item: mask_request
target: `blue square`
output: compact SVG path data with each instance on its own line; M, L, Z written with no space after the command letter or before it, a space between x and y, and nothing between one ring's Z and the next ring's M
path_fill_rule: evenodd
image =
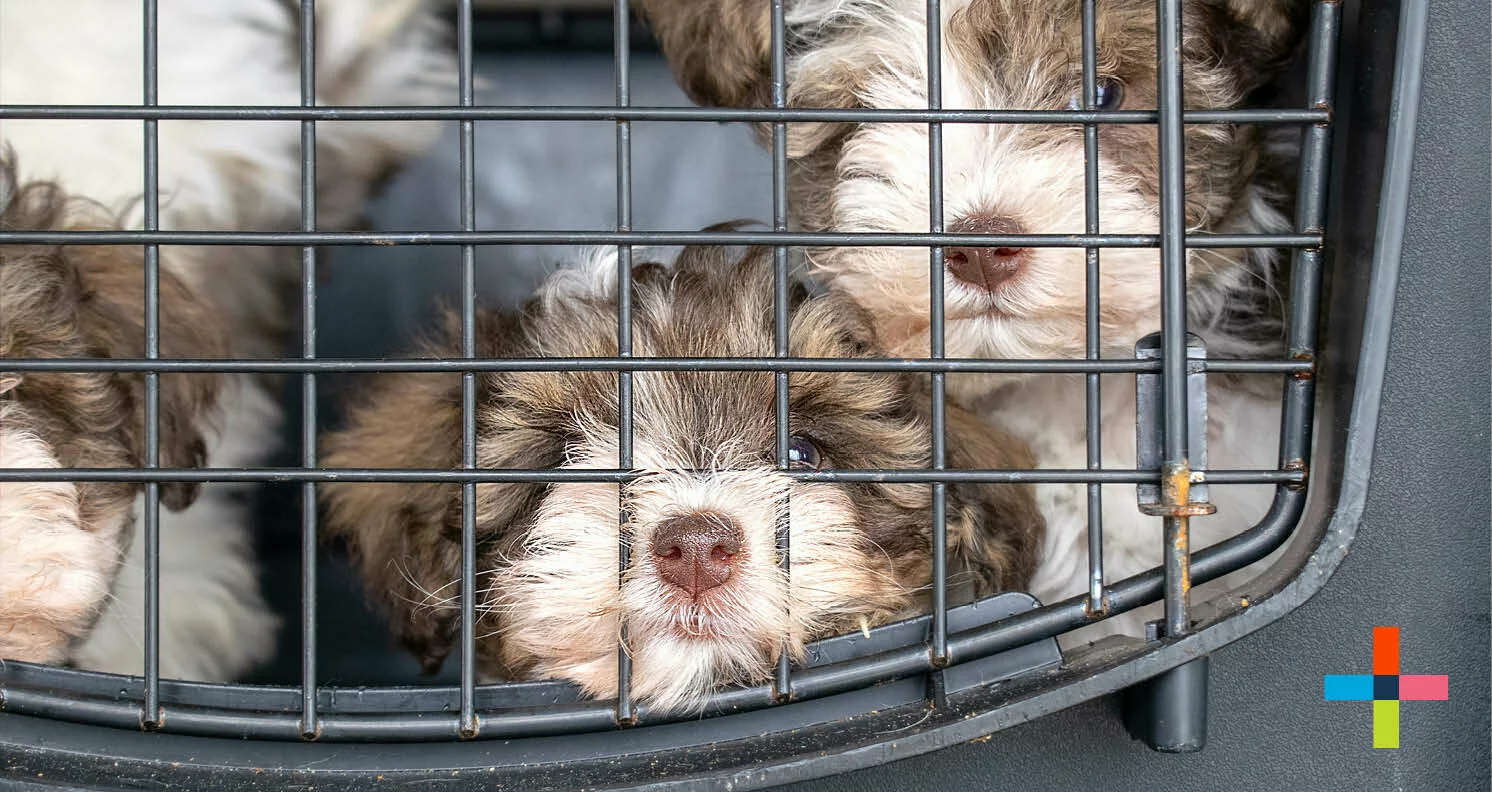
M1374 675L1373 680L1373 700L1399 700L1399 675Z
M1329 674L1324 676L1324 699L1330 701L1369 701L1373 699L1374 685L1374 676L1365 674L1353 675L1333 675Z

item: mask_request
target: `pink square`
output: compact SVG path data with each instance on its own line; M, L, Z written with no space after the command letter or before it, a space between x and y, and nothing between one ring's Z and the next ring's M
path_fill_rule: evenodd
M1403 701L1414 700L1435 700L1442 701L1448 699L1448 675L1399 675L1399 700Z

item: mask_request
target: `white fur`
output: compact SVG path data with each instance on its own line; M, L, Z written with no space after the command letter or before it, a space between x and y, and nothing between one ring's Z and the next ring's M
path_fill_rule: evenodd
M109 581L118 563L119 533L127 528L130 515L122 511L85 530L80 523L78 491L74 484L63 482L0 482L0 657L35 662L58 662L66 657L70 641L88 631L109 588ZM19 405L0 401L0 468L59 468L57 458L43 440L17 428Z
M887 586L858 555L866 553L843 490L833 487L794 483L769 468L715 471L696 475L663 472L685 466L667 446L639 437L633 456L639 470L650 471L628 489L632 516L632 563L618 591L615 563L618 543L618 487L613 484L560 484L552 487L526 537L525 552L508 566L490 570L489 609L501 626L506 649L531 653L541 659L532 676L572 679L596 698L616 695L619 616L629 625L634 694L664 709L698 707L717 686L766 679L785 639L791 656L800 658L806 641L851 616L876 610L863 596ZM743 548L726 583L691 603L659 578L649 547L655 527L666 518L711 511L736 519L744 534ZM585 444L565 469L615 468L614 428L587 433ZM792 571L790 583L778 569L775 539L779 506L790 492ZM645 402L646 375L637 377L639 403ZM638 417L639 436L649 423Z
M276 622L258 589L243 485L208 484L188 511L160 514L161 668L163 675L210 681L232 679L271 653ZM297 122L161 121L159 125L160 224L163 229L255 230L299 228L300 126ZM123 0L3 0L0 4L0 98L11 104L138 104L142 102L142 3ZM159 5L159 103L166 105L299 105L295 6L275 0L162 0ZM321 0L317 6L319 104L417 105L439 102L452 58L435 47L439 26L417 0ZM143 223L143 124L138 121L6 121L0 122L0 137L15 149L23 180L49 179L120 212L127 227ZM160 260L200 294L219 301L219 310L234 326L235 357L276 352L277 340L256 335L253 320L284 313L271 284L295 267L294 251L260 252L219 248L193 253L166 246ZM429 122L338 122L317 124L320 228L338 228L356 218L376 168L411 156L434 137ZM261 465L274 443L280 410L258 379L237 375L225 391L222 432L210 428L209 466ZM138 674L143 620L142 550L138 534L123 575L97 629L77 651L76 663L95 670ZM109 579L101 561L94 568Z
M231 680L272 656L279 619L270 612L260 593L249 531L254 483L219 483L205 487L197 503L182 513L160 512L161 676L194 680ZM88 670L141 674L143 667L143 628L145 612L143 531L136 531L109 600L91 634L73 653L73 665ZM217 442L211 445L206 465L229 468L260 465L273 448L281 413L261 387L237 387L225 393L226 424ZM143 525L141 500L134 505L135 525Z
M1086 439L1083 424L1085 389L1081 376L1037 376L1002 389L989 400L988 417L1029 442L1041 468L1082 469L1086 464ZM1085 485L1063 484L1036 487L1036 498L1047 523L1042 560L1031 583L1031 593L1047 604L1088 592L1087 502ZM1270 469L1276 467L1279 412L1278 390L1271 399L1216 386L1209 388L1208 467L1215 469ZM1106 582L1112 583L1162 564L1161 519L1138 513L1135 485L1103 486L1103 560ZM1190 520L1190 539L1192 551L1215 544L1257 523L1266 513L1273 489L1272 485L1215 485L1210 488L1211 502L1217 506L1216 514ZM1135 380L1131 374L1103 378L1103 465L1113 470L1135 467ZM1159 604L1112 617L1063 637L1064 645L1071 646L1112 634L1142 636L1144 622L1161 617ZM1215 589L1254 574L1266 561L1227 577Z

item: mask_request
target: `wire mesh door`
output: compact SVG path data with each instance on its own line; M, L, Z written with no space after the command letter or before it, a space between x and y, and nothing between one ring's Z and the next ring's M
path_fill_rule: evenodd
M1157 109L1100 110L1096 2L1083 2L1082 101L1071 110L948 110L941 107L942 29L927 25L927 108L907 110L789 108L784 2L771 2L770 107L753 109L639 107L631 98L631 8L622 0L614 8L615 103L598 107L503 107L478 105L474 77L473 0L457 3L458 103L450 107L316 107L314 3L300 5L300 107L184 107L157 102L157 2L145 0L143 102L132 106L2 106L0 119L134 119L144 128L143 229L122 231L0 231L2 245L131 245L145 248L145 342L143 359L10 359L4 370L120 372L143 378L146 463L139 469L6 469L2 481L140 482L144 488L145 585L144 674L133 679L11 662L0 672L6 716L204 737L249 738L191 773L300 762L303 743L387 743L382 773L417 773L428 762L524 774L541 784L696 772L721 755L702 745L803 730L775 744L761 767L808 749L842 757L811 772L827 772L872 761L851 748L881 742L888 726L926 735L964 721L984 734L1020 719L1162 674L1149 705L1184 714L1178 731L1150 735L1153 743L1180 749L1199 746L1205 706L1205 661L1184 661L1278 617L1240 607L1200 619L1191 611L1190 588L1260 560L1288 541L1306 512L1319 369L1323 280L1331 244L1327 207L1337 127L1338 41L1358 10L1333 2L1311 3L1306 103L1297 109L1183 110L1180 0L1159 0ZM926 616L880 629L862 643L823 641L811 662L794 667L782 651L770 683L717 692L702 729L634 700L625 625L617 649L617 698L591 702L557 682L477 684L477 487L494 483L606 483L625 487L634 477L634 377L657 371L770 372L775 400L774 462L781 475L802 482L899 482L931 487L931 608ZM458 686L345 690L323 684L317 664L318 485L328 482L437 482L461 487ZM159 671L159 488L167 482L292 482L301 491L301 682L292 688L163 681ZM1036 607L1005 600L999 618L970 621L948 598L947 487L959 483L1083 484L1088 498L1088 592ZM347 360L317 357L318 250L324 246L440 245L461 251L460 359ZM276 360L172 360L159 355L160 246L268 245L300 250L301 354ZM459 129L459 232L323 232L317 225L317 123L330 120L455 120ZM482 358L476 351L478 245L616 245L617 355L613 358ZM633 246L696 244L763 245L772 250L774 348L771 357L655 358L633 355ZM944 338L946 251L951 247L1082 248L1087 271L1086 354L1079 360L974 359L948 356ZM301 229L294 232L160 231L159 123L187 119L271 120L300 124ZM834 246L929 249L928 357L849 361L791 357L788 314L791 250ZM589 120L615 123L617 209L614 232L482 231L477 222L475 125L512 120ZM945 227L943 134L948 125L1055 124L1081 126L1086 163L1085 233L951 234ZM857 234L790 231L788 129L807 122L907 124L927 127L928 232ZM632 125L652 121L759 123L769 130L773 192L770 230L715 232L634 230ZM392 372L460 373L461 463L458 469L328 469L318 465L317 375ZM481 469L477 456L477 378L485 372L615 371L618 383L617 467L597 470ZM794 374L813 371L916 372L930 382L930 464L926 469L802 471L790 465L789 393ZM1076 470L949 470L946 381L950 374L1017 372L1082 374L1086 399L1087 466ZM160 465L160 376L190 372L298 374L302 389L299 465L291 468L193 469ZM1189 234L1186 227L1183 130L1202 124L1294 125L1303 128L1293 232L1273 235ZM1206 357L1186 328L1186 251L1199 248L1288 248L1291 252L1287 354L1277 360ZM1195 427L1204 420L1196 384L1204 375L1276 375L1284 381L1278 466L1263 470L1207 470ZM1100 234L1098 133L1105 124L1154 125L1159 141L1159 234ZM1163 329L1132 359L1103 358L1098 283L1104 249L1159 248ZM1143 509L1164 519L1164 567L1116 582L1104 573L1101 493L1103 484L1139 484ZM1099 406L1105 374L1136 374L1151 441L1134 470L1102 466ZM1249 483L1276 487L1267 519L1235 538L1193 553L1188 546L1188 519L1207 512L1207 489ZM1151 641L1118 653L1073 656L1059 669L1052 637L1158 601L1166 612ZM104 757L117 737L121 753L158 751L98 729L78 738L79 751ZM1399 68L1415 65L1423 11L1409 10L1400 28ZM629 566L628 501L617 502L619 571ZM491 742L461 759L436 747L394 743ZM355 761L330 768L340 783L353 783L372 768ZM793 574L785 514L776 537L784 574ZM1385 172L1392 177L1408 150L1400 137L1387 148ZM1330 504L1342 463L1334 457L1320 497ZM523 770L500 751L513 739L526 745ZM726 766L750 766L750 753L732 748ZM1408 102L1416 88L1396 85L1395 101ZM927 1L927 18L943 18L939 0ZM763 771L745 783L785 778ZM1365 343L1364 360L1383 352ZM1383 189L1404 189L1388 176Z

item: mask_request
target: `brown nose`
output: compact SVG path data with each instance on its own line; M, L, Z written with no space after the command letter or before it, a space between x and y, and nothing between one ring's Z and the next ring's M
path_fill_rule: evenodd
M961 282L990 292L1018 275L1022 268L1025 249L1009 247L958 247L945 250L945 262L950 273ZM961 218L949 225L947 230L951 233L996 234L1024 234L1021 226L1010 218L998 215L979 214Z
M703 513L671 518L660 523L652 539L653 561L662 579L695 597L704 592L722 585L730 577L734 557L741 551L743 535L739 525L734 521L719 514Z

